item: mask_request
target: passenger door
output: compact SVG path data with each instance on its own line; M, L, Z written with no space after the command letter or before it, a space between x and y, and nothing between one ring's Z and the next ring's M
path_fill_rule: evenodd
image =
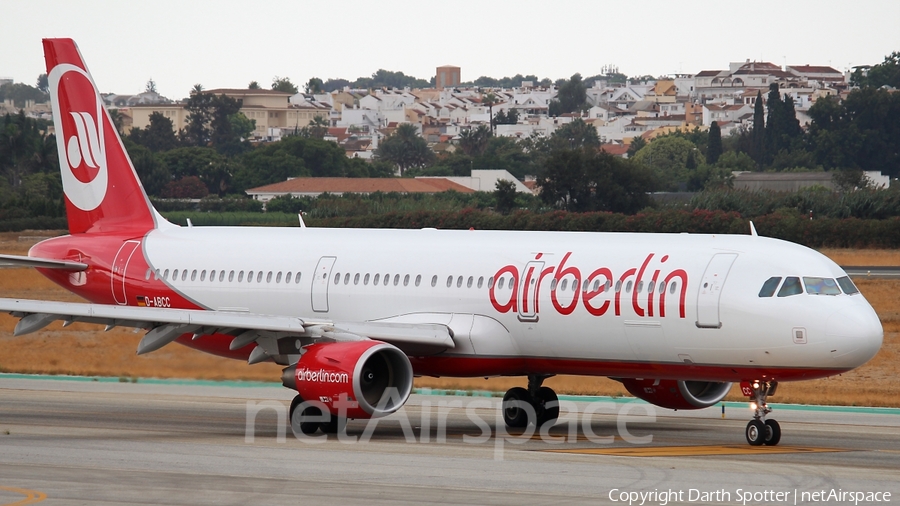
M706 269L700 283L697 302L697 318L696 325L700 328L721 328L721 324L719 312L719 302L722 290L728 273L737 256L737 253L720 253L713 256Z

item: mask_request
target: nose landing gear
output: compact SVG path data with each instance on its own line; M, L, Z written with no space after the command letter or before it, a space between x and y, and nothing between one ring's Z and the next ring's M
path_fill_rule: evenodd
M742 392L745 396L755 398L751 405L755 409L753 421L748 422L745 431L745 436L748 443L753 446L759 446L763 445L774 446L780 442L781 436L781 429L779 423L773 419L766 419L766 415L772 411L767 404L767 397L774 394L778 385L777 381L763 381L757 380L751 383L743 382L741 386Z
M550 375L528 375L528 388L514 387L507 391L503 398L502 411L505 424L511 428L523 428L530 424L535 424L539 429L546 423L555 421L559 415L559 404L557 395L551 388L542 386L542 381Z

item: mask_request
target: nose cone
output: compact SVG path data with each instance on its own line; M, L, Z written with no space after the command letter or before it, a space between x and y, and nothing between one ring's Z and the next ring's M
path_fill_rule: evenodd
M874 310L862 299L862 303L842 310L829 317L826 324L826 334L830 355L841 366L852 368L861 366L875 356L881 348L883 337L883 329L880 321Z

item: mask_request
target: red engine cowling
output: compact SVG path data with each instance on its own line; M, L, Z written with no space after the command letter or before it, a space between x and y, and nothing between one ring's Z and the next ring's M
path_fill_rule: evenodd
M619 380L632 395L655 405L670 409L701 409L714 405L725 397L731 388L731 382L690 381L623 378Z
M386 416L398 410L407 401L412 389L413 371L407 356L396 347L380 341L367 340L354 342L320 343L307 346L298 363L285 369L282 377L284 386L296 390L303 400L323 403L332 414L353 418L374 418ZM385 392L388 396L382 401Z

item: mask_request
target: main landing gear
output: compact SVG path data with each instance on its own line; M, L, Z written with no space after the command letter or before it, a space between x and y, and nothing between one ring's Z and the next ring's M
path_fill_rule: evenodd
M293 431L298 434L312 435L319 430L326 434L336 434L341 427L346 425L346 419L332 415L313 404L307 403L299 413L297 409L304 401L299 394L292 401L289 412L289 418Z
M768 395L774 395L778 385L776 381L760 381L756 380L749 385L742 385L745 395L756 399L750 404L755 408L754 419L747 424L745 431L746 440L750 445L755 446L765 445L774 446L778 444L781 438L781 429L779 423L773 419L766 419L766 415L772 411L767 405L766 400Z
M528 375L528 388L514 387L507 391L503 398L502 405L502 411L505 424L511 428L523 428L530 424L535 424L539 428L549 422L553 422L559 417L559 404L557 395L551 388L542 386L543 380L551 375Z

